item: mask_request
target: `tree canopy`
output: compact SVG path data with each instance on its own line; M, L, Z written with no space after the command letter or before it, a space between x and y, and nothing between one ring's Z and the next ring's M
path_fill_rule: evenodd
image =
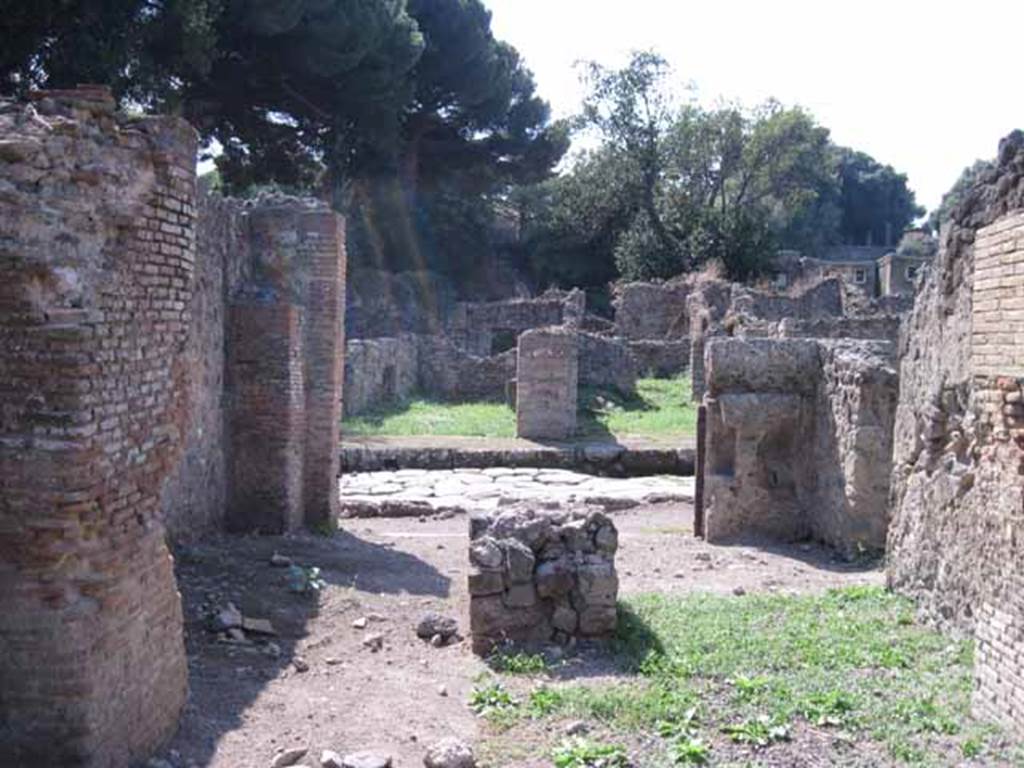
M580 156L569 172L520 197L526 208L528 248L538 273L557 282L596 285L615 272L629 279L669 278L710 260L720 261L729 277L743 280L765 271L778 248L794 248L813 255L836 243L884 242L887 232L896 239L921 211L903 176L866 155L833 145L828 132L805 110L769 101L750 110L730 103L707 108L691 100L678 105L671 97L670 71L664 60L651 52L639 52L621 70L609 70L591 62L583 76L589 89L574 127L594 134L600 146Z

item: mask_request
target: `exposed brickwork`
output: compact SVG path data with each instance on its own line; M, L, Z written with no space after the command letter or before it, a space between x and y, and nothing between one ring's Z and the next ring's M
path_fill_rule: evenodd
M919 288L915 308L904 324L899 406L896 419L891 523L888 544L888 581L892 588L915 599L922 617L951 631L977 634L975 712L1002 723L1024 737L1022 629L1024 606L1020 599L1024 571L1024 399L1021 359L1024 331L1019 307L1024 259L1024 134L1016 131L1001 142L995 168L983 175L952 213L950 222L943 230L940 250Z
M0 765L128 765L173 733L187 690L180 606L159 514L161 482L177 459L188 405L184 357L195 252L195 134L184 122L168 119L129 119L115 115L109 95L93 91L39 98L36 109L12 102L0 105L0 170L6 185L0 200L0 376L0 482Z
M517 383L516 406L518 437L537 439L567 439L575 433L576 423L579 356L579 348L575 331L559 328L544 328L525 332L519 338L517 362Z
M1024 375L1024 345L1020 344L1024 336L1024 211L1009 215L978 231L974 248L975 263L973 289L972 366L974 375Z
M0 100L0 489L0 765L125 766L139 762L173 732L186 697L187 679L181 611L163 526L181 539L220 525L227 505L236 528L276 530L335 518L343 342L344 249L338 217L319 204L288 199L247 204L207 199L197 207L194 130L180 120L121 116L105 89L36 94L34 106Z
M973 702L975 712L981 716L999 723L1012 732L1024 735L1024 576L1008 579L1005 602L996 603L986 602L981 606L976 619L975 683L976 689Z

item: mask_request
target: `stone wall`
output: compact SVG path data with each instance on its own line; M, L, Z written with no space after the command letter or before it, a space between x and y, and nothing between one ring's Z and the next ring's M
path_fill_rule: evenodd
M345 355L344 410L346 416L358 415L377 407L396 404L406 400L416 391L418 383L419 349L418 337L409 334L392 338L364 339L350 339L346 345Z
M40 92L31 103L0 102L0 381L0 604L0 764L120 766L139 762L173 732L187 691L181 612L164 534L187 538L225 523L246 530L281 530L302 523L330 522L337 514L338 425L340 417L344 251L339 217L315 203L282 198L247 204L196 197L196 133L180 120L119 115L107 90L89 86L66 92Z
M354 339L393 337L405 334L439 334L456 306L455 288L447 277L428 270L410 271L393 273L388 271L362 268L353 271L346 283L347 292L345 326L347 335Z
M576 336L579 347L579 384L602 389L614 389L625 395L636 390L637 363L629 346L621 339L580 331Z
M949 629L976 634L976 702L976 711L1022 733L1020 701L1024 700L1024 664L1019 653L1023 612L1019 597L1024 558L1024 429L1024 396L1018 355L1021 345L1019 275L1024 267L1024 232L1020 215L1024 207L1024 133L1017 132L1000 143L997 167L985 174L951 215L951 223L943 229L939 254L927 272L903 332L900 397L896 418L888 578L892 588L915 599L923 617Z
M559 440L571 438L576 430L579 348L576 330L555 327L527 331L520 336L517 353L516 390L517 436L522 438Z
M441 336L431 336L419 338L419 367L418 390L427 396L437 399L459 401L501 400L505 398L506 384L516 376L516 349L511 349L496 356L478 357L460 349L448 338Z
M628 346L636 362L638 376L643 376L663 378L674 376L686 371L690 364L691 345L690 340L643 340L629 341Z
M703 497L706 538L710 541L727 541L760 536L790 541L813 537L849 555L865 550L881 551L885 544L892 449L891 433L898 389L892 344L876 342L715 338L710 341L707 353L708 389L704 402L707 412Z
M619 539L612 520L599 511L587 509L537 510L525 505L470 518L470 560L472 568L468 578L473 651L485 655L504 643L568 643L571 638L608 636L616 630L618 579L613 562Z
M110 94L98 89L40 94L34 105L0 101L0 380L4 381L0 422L0 761L6 765L129 765L172 734L185 701L187 670L181 626L182 616L160 514L160 485L179 457L189 409L186 350L195 256L195 134L183 121L158 118L131 119L115 114Z
M515 339L523 332L531 329L557 325L579 326L583 319L585 308L585 294L577 289L570 291L550 290L541 296L530 299L514 299L492 302L462 303L457 305L450 319L447 334L458 347L477 357L488 357L507 350L515 345ZM504 341L500 348L496 348L497 343Z
M615 335L634 340L643 340L685 339L689 333L689 318L688 299L693 287L690 280L677 280L665 283L635 282L621 283L615 286L613 300L615 311Z

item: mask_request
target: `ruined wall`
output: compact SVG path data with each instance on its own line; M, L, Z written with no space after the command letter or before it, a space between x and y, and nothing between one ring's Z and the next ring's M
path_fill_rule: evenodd
M344 411L347 416L357 415L377 407L404 402L416 391L418 380L419 350L418 336L403 335L396 338L352 339L347 342L345 354Z
M812 537L851 555L863 550L881 550L885 544L892 449L891 433L897 394L893 345L885 342L750 339L712 339L707 350L708 389L704 402L707 412L703 498L706 535L709 541L726 541L760 535L788 541Z
M649 339L685 339L689 333L689 320L688 299L693 287L690 281L678 280L665 283L635 282L621 283L615 286L613 300L615 311L615 335L634 340Z
M164 532L183 539L226 523L247 530L279 530L301 523L324 523L336 517L345 251L338 216L314 203L283 198L244 204L211 199L196 203L196 133L180 120L119 115L107 90L87 86L68 92L40 92L31 104L0 101L0 487L0 756L3 765L122 766L138 763L173 732L187 692L182 617Z
M496 356L480 357L470 354L459 348L448 338L441 336L419 337L418 390L429 397L452 401L504 400L507 383L516 376L516 349L511 349Z
M550 290L541 296L530 299L514 299L493 302L461 303L457 305L450 319L447 334L458 347L478 357L486 357L505 351L513 346L515 338L524 331L536 328L561 325L579 326L583 320L585 309L585 294L578 289L568 291ZM496 340L507 342L500 350L495 348Z
M585 508L555 511L535 510L524 504L470 519L470 570L468 580L473 651L483 655L508 642L544 644L553 641L564 645L578 637L590 638L611 635L616 628L618 583L614 562L619 537L612 521L600 511Z
M231 429L228 517L232 529L281 532L302 524L316 525L336 521L338 509L336 486L344 346L343 330L345 270L343 230L340 217L317 200L268 196L245 208L253 268L251 279L232 300L231 342L229 346L227 388ZM282 425L282 431L274 437L274 424Z
M161 483L177 460L187 422L189 372L185 355L195 258L195 133L180 120L157 118L132 119L115 114L109 92L91 89L40 94L34 105L0 101L0 379L3 383L0 439L0 762L6 765L129 765L171 735L185 700L187 671L181 627L182 616L160 514Z
M615 389L627 395L635 390L637 374L637 363L630 348L623 339L583 332L579 332L576 337L579 348L579 385L605 389Z
M942 231L940 252L927 272L903 334L900 399L896 417L893 486L893 521L889 536L889 583L895 590L914 597L924 617L946 627L976 634L976 711L1021 732L1024 668L1018 649L1024 640L1024 619L1019 600L1019 586L1024 565L1024 477L1021 473L1024 415L1020 353L1024 340L1024 134L1018 131L1000 143L997 167L985 175L951 215L951 223Z
M664 378L677 375L687 370L690 364L691 342L687 339L662 341L654 340L639 340L627 342L636 362L638 375Z
M405 334L439 334L456 306L455 288L446 276L427 270L392 273L386 270L354 269L346 281L346 302L345 329L348 336L355 339L393 337Z
M578 390L579 347L576 332L570 329L555 327L527 331L520 336L517 353L516 394L517 437L535 439L568 439L575 433Z
M228 446L224 407L226 355L227 302L252 275L252 263L247 230L239 202L212 194L199 193L197 205L197 252L189 310L190 321L184 356L190 374L186 381L189 405L180 458L164 484L161 496L162 518L172 540L183 542L223 526L228 492L227 478Z

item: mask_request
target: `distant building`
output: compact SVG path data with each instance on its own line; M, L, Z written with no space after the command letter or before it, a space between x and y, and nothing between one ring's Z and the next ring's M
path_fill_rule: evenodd
M930 257L917 250L906 252L891 246L859 246L841 245L829 247L816 257L804 256L795 251L780 251L776 258L776 285L783 288L805 277L818 278L839 277L851 288L869 297L913 294L917 275L930 262Z

